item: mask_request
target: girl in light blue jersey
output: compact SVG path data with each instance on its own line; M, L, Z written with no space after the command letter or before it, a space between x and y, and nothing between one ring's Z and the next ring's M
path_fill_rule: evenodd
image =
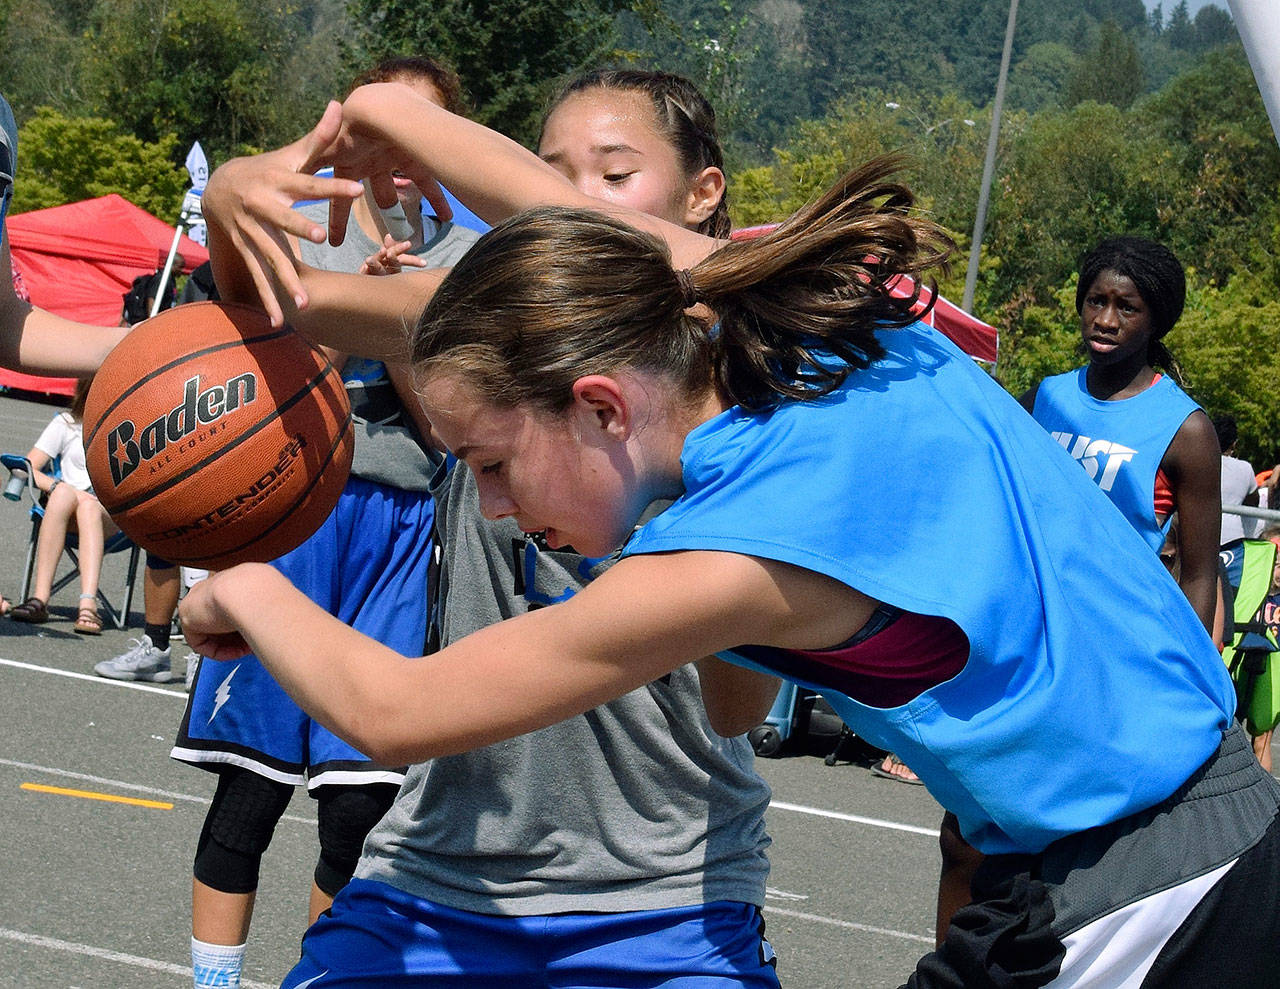
M1181 315L1185 297L1185 276L1180 262L1167 247L1149 240L1127 236L1104 239L1081 260L1075 304L1081 319L1082 343L1090 362L1078 370L1044 379L1021 397L1021 402L1085 470L1157 553L1161 548L1172 512L1179 513L1180 584L1207 628L1212 629L1217 593L1217 562L1221 514L1220 453L1212 422L1179 385L1177 365L1163 340Z
M1242 904L1280 894L1280 785L1260 770L1231 714L1235 698L1226 671L1196 614L1145 543L1041 428L958 349L915 319L887 287L900 274L919 276L947 255L937 229L911 215L911 196L882 161L857 171L762 240L726 245L624 209L602 209L510 142L395 91L355 93L302 144L254 166L236 165L210 186L220 236L242 241L248 277L276 271L288 300L308 307L308 278L272 249L277 202L304 189L348 196L346 177L398 168L427 183L433 174L489 220L546 202L494 228L447 277L418 276L418 300L431 296L409 346L424 408L440 438L476 475L483 512L593 556L625 543L623 559L572 599L478 631L419 664L392 655L314 608L271 568L249 565L210 579L185 601L184 626L214 658L232 658L249 645L300 704L362 749L387 762L410 762L467 749L561 720L713 652L824 689L853 731L908 761L986 859L939 949L920 961L912 987L1270 985L1280 961L1280 914L1247 927ZM915 464L949 462L949 485L924 492L910 482ZM675 501L633 535L638 517L658 498ZM299 173L332 162L341 178L327 183ZM365 290L358 305L379 313L389 302ZM341 340L341 320L320 334Z

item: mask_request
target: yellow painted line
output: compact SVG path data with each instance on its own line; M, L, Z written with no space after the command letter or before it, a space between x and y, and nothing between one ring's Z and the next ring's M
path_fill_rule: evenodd
M174 808L174 804L167 802L149 800L75 789L65 788L32 783L22 783L20 788L30 791L139 806L148 808L169 810Z

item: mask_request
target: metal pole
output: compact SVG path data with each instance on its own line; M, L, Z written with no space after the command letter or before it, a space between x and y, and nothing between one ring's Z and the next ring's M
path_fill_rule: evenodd
M1014 34L1018 0L1011 0L997 87L993 108L991 126L986 154L963 296L962 307L967 313L972 311L991 183L993 179L1001 115Z

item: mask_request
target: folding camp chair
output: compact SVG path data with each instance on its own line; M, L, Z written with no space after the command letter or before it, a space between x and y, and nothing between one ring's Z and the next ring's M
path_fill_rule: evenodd
M24 456L12 454L0 454L0 464L10 471L10 482L4 491L5 497L14 501L29 497L31 525L26 555L22 588L19 601L24 601L29 597L36 563L36 548L44 511L39 492L32 479L31 462ZM141 549L122 532L118 531L105 539L104 557L128 551L122 606L117 610L102 589L101 582L96 597L106 616L117 629L126 629L133 597ZM68 530L64 551L71 563L71 569L55 580L52 587L52 595L79 578L78 540L76 532ZM45 472L58 476L57 460Z

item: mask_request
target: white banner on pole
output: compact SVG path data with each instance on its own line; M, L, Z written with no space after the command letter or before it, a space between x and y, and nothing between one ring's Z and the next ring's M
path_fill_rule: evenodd
M203 246L207 246L207 229L200 210L200 197L207 183L209 175L208 162L199 142L195 141L186 157L185 166L191 179L192 188L186 195L183 205L183 218L189 217L187 233L190 239Z
M1269 116L1275 136L1280 142L1280 4L1273 0L1227 0L1231 14L1243 44Z
M199 142L197 140L192 146L185 160L185 166L190 176L192 187L198 191L203 191L209 178L209 169L207 160Z

